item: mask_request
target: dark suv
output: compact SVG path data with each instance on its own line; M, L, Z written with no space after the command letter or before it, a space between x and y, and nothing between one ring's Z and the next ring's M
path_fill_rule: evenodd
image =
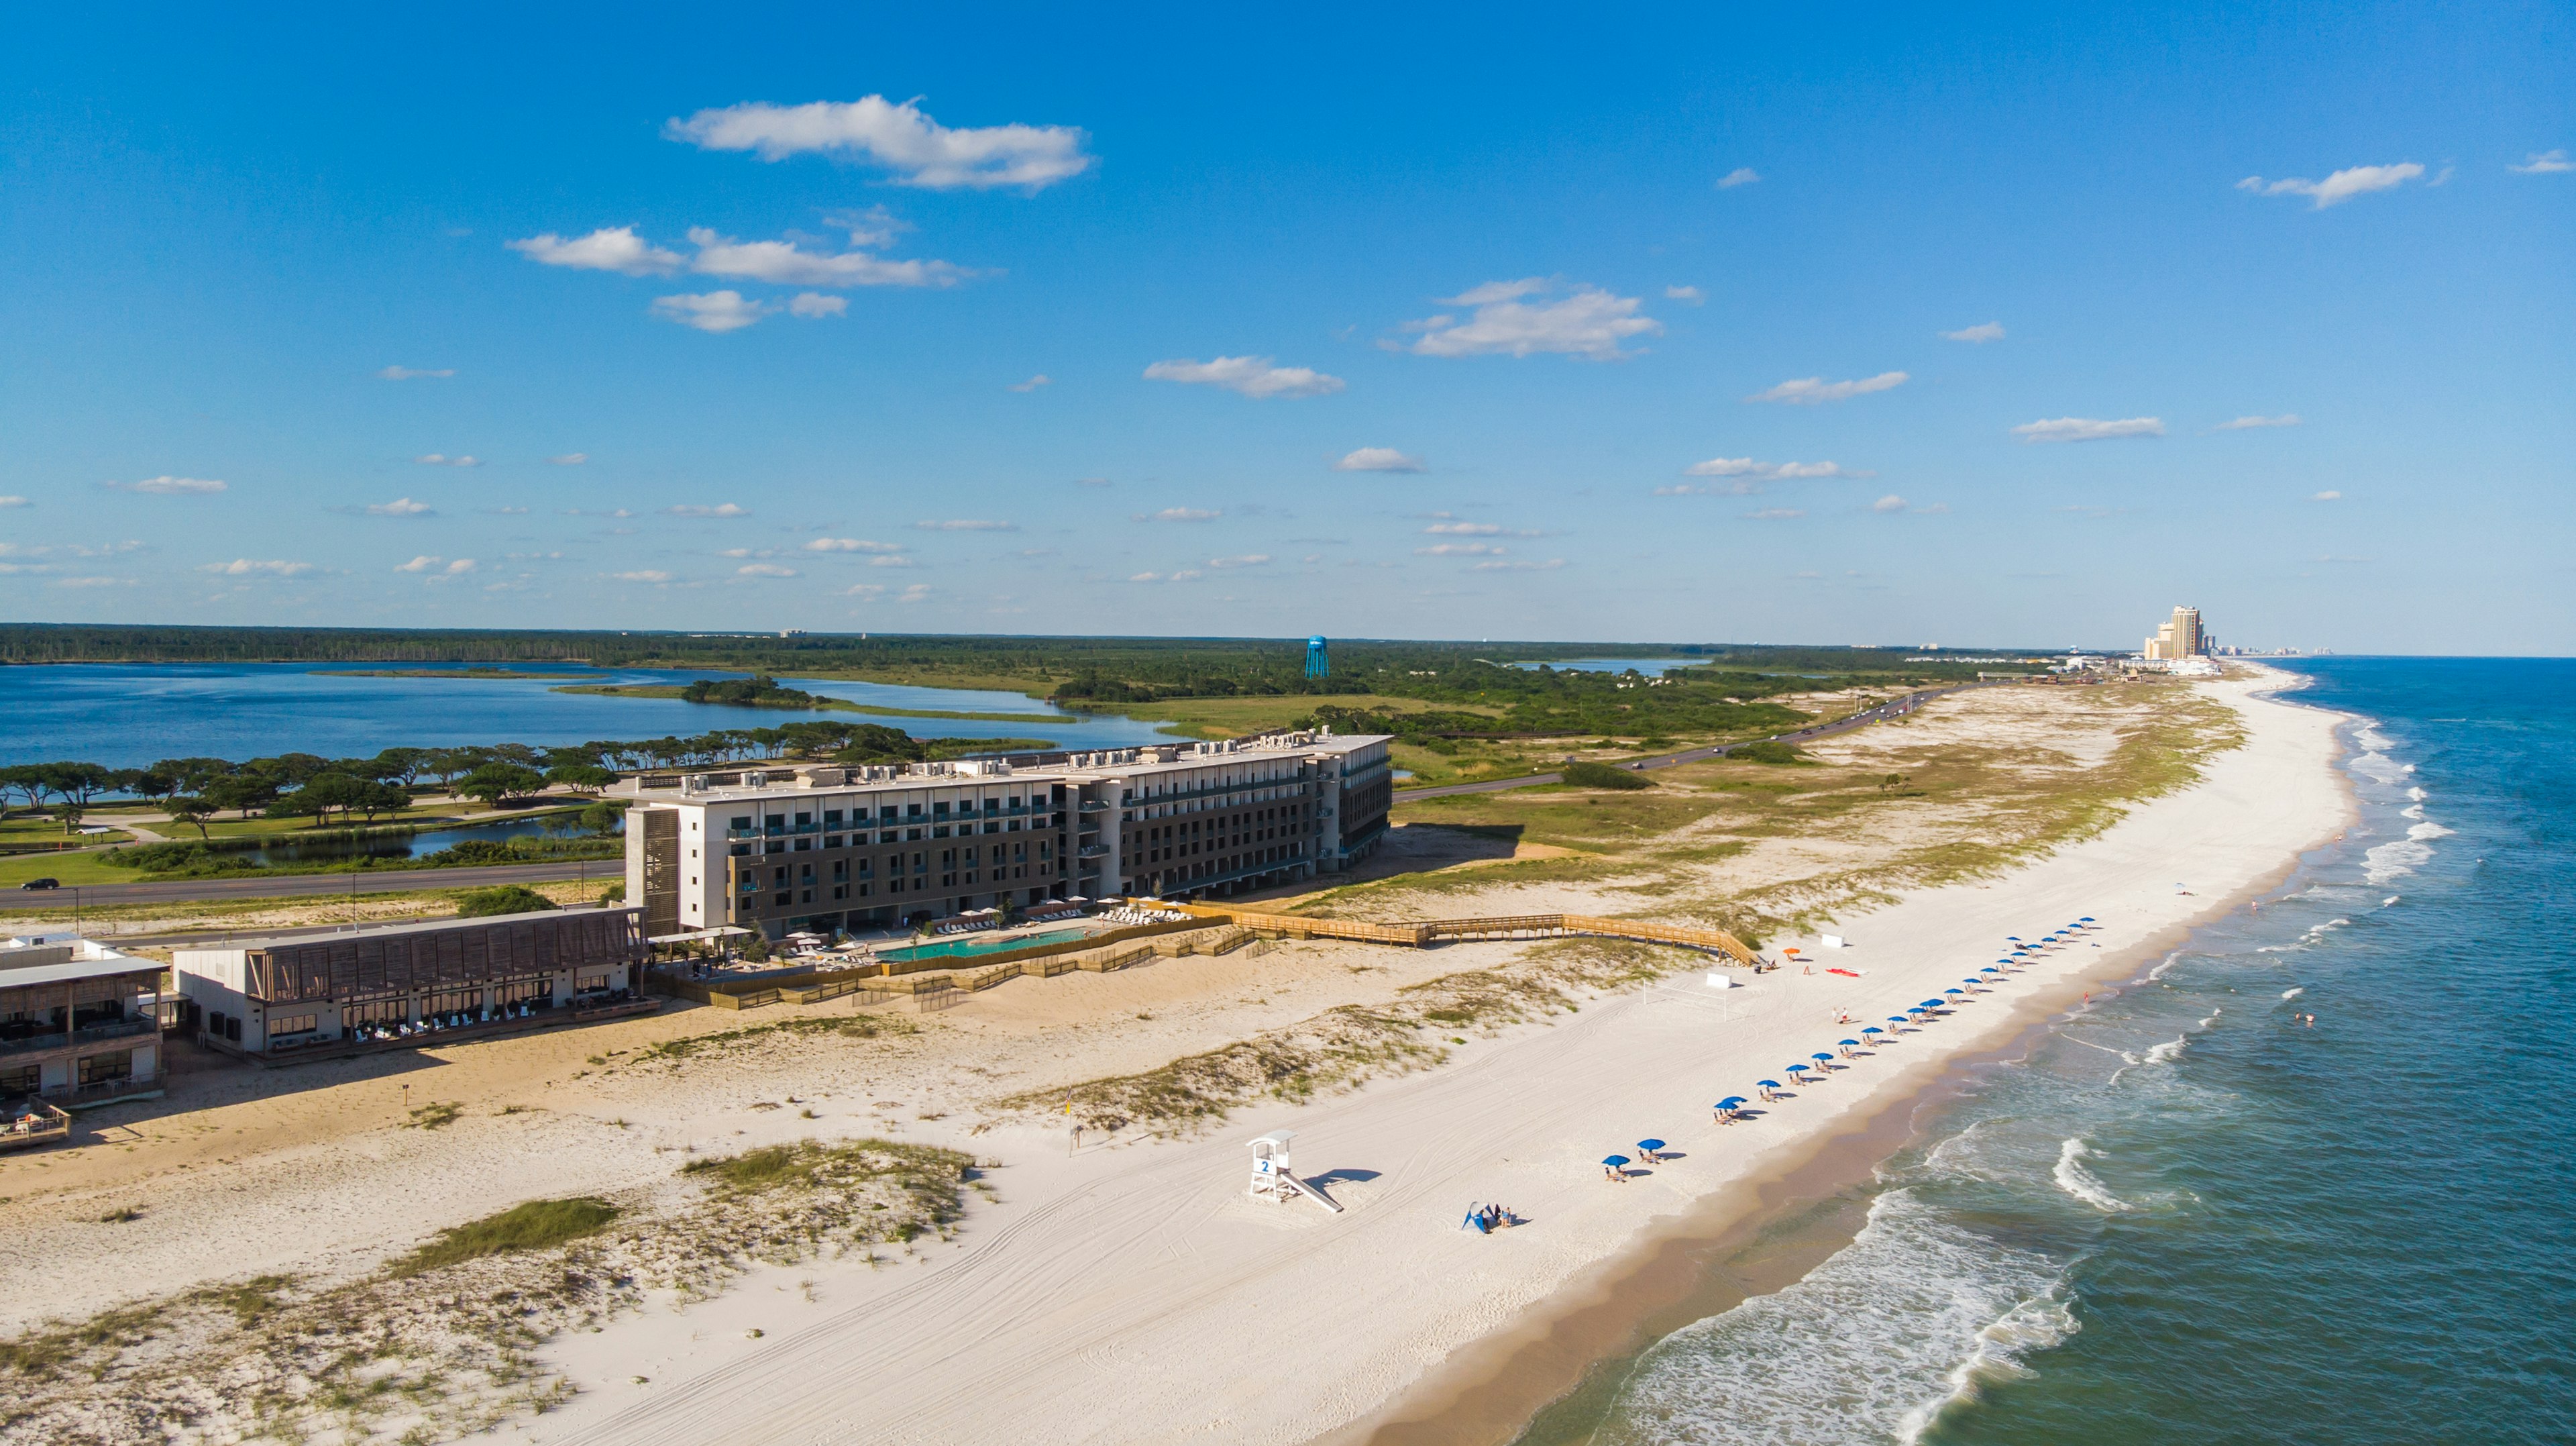
M20 886L22 890L49 890L61 888L59 880L52 877L38 877L26 881Z

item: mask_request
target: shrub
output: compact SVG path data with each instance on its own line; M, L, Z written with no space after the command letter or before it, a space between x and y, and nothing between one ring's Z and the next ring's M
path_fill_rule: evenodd
M1792 745L1770 740L1765 740L1739 745L1728 755L1735 760L1772 765L1801 765L1812 766L1814 761L1803 755Z
M513 884L468 891L458 897L458 918L472 918L516 913L554 910L557 906L543 895L522 885Z
M1597 762L1585 761L1566 765L1561 772L1565 783L1582 787L1618 790L1640 790L1654 786L1651 780L1637 772Z
M393 1265L394 1274L406 1275L505 1252L547 1248L597 1232L613 1222L619 1213L616 1207L592 1196L525 1202L492 1216L450 1229Z

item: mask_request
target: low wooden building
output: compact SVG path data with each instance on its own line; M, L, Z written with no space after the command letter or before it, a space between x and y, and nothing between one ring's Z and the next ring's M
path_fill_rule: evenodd
M201 1040L227 1052L269 1058L457 1037L457 1031L488 1033L651 1010L656 1005L640 995L640 968L648 953L638 907L540 912L384 926L173 952L178 990L196 1006Z
M55 935L0 939L0 1102L42 1101L74 1109L161 1094L165 1075L158 1020L161 965L77 936Z

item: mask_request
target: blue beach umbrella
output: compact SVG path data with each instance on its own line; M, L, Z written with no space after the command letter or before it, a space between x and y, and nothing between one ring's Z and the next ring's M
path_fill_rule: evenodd
M1941 1008L1945 1001L1937 999L1928 999L1917 1007L1921 1009L1929 1010Z
M1813 1053L1810 1057L1815 1060L1829 1062L1834 1056L1829 1052L1820 1052Z
M1605 1157L1602 1162L1605 1166L1614 1167L1621 1167L1630 1162L1628 1156L1613 1154Z
M1777 1089L1782 1087L1779 1081L1767 1080L1756 1081L1758 1085L1766 1088Z
M1793 1075L1799 1075L1811 1069L1807 1064L1799 1063L1787 1067L1787 1071Z
M1890 1016L1888 1022L1892 1024L1902 1025L1908 1022L1908 1017L1904 1015Z
M1874 1025L1869 1027L1864 1027L1861 1032L1865 1036L1882 1034L1884 1031Z
M1740 1096L1730 1096L1717 1102L1717 1107L1731 1109L1745 1103L1745 1098Z
M1964 994L1964 990L1957 988L1951 988L1944 991L1945 996L1958 996Z
M2092 916L2084 916L2077 921L2081 924L2089 925L2095 922Z
M1648 1138L1637 1142L1640 1149L1647 1151L1662 1150L1665 1146L1665 1142L1659 1139Z
M1859 1045L1861 1041L1851 1038L1846 1038L1838 1041L1838 1045L1842 1047L1853 1047Z

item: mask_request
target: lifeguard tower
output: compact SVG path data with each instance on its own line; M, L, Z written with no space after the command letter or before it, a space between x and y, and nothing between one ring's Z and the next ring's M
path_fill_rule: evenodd
M1294 1131L1279 1130L1247 1142L1254 1156L1248 1193L1255 1198L1282 1204L1293 1198L1307 1198L1338 1214L1344 1208L1319 1191L1299 1181L1290 1168L1290 1148Z

